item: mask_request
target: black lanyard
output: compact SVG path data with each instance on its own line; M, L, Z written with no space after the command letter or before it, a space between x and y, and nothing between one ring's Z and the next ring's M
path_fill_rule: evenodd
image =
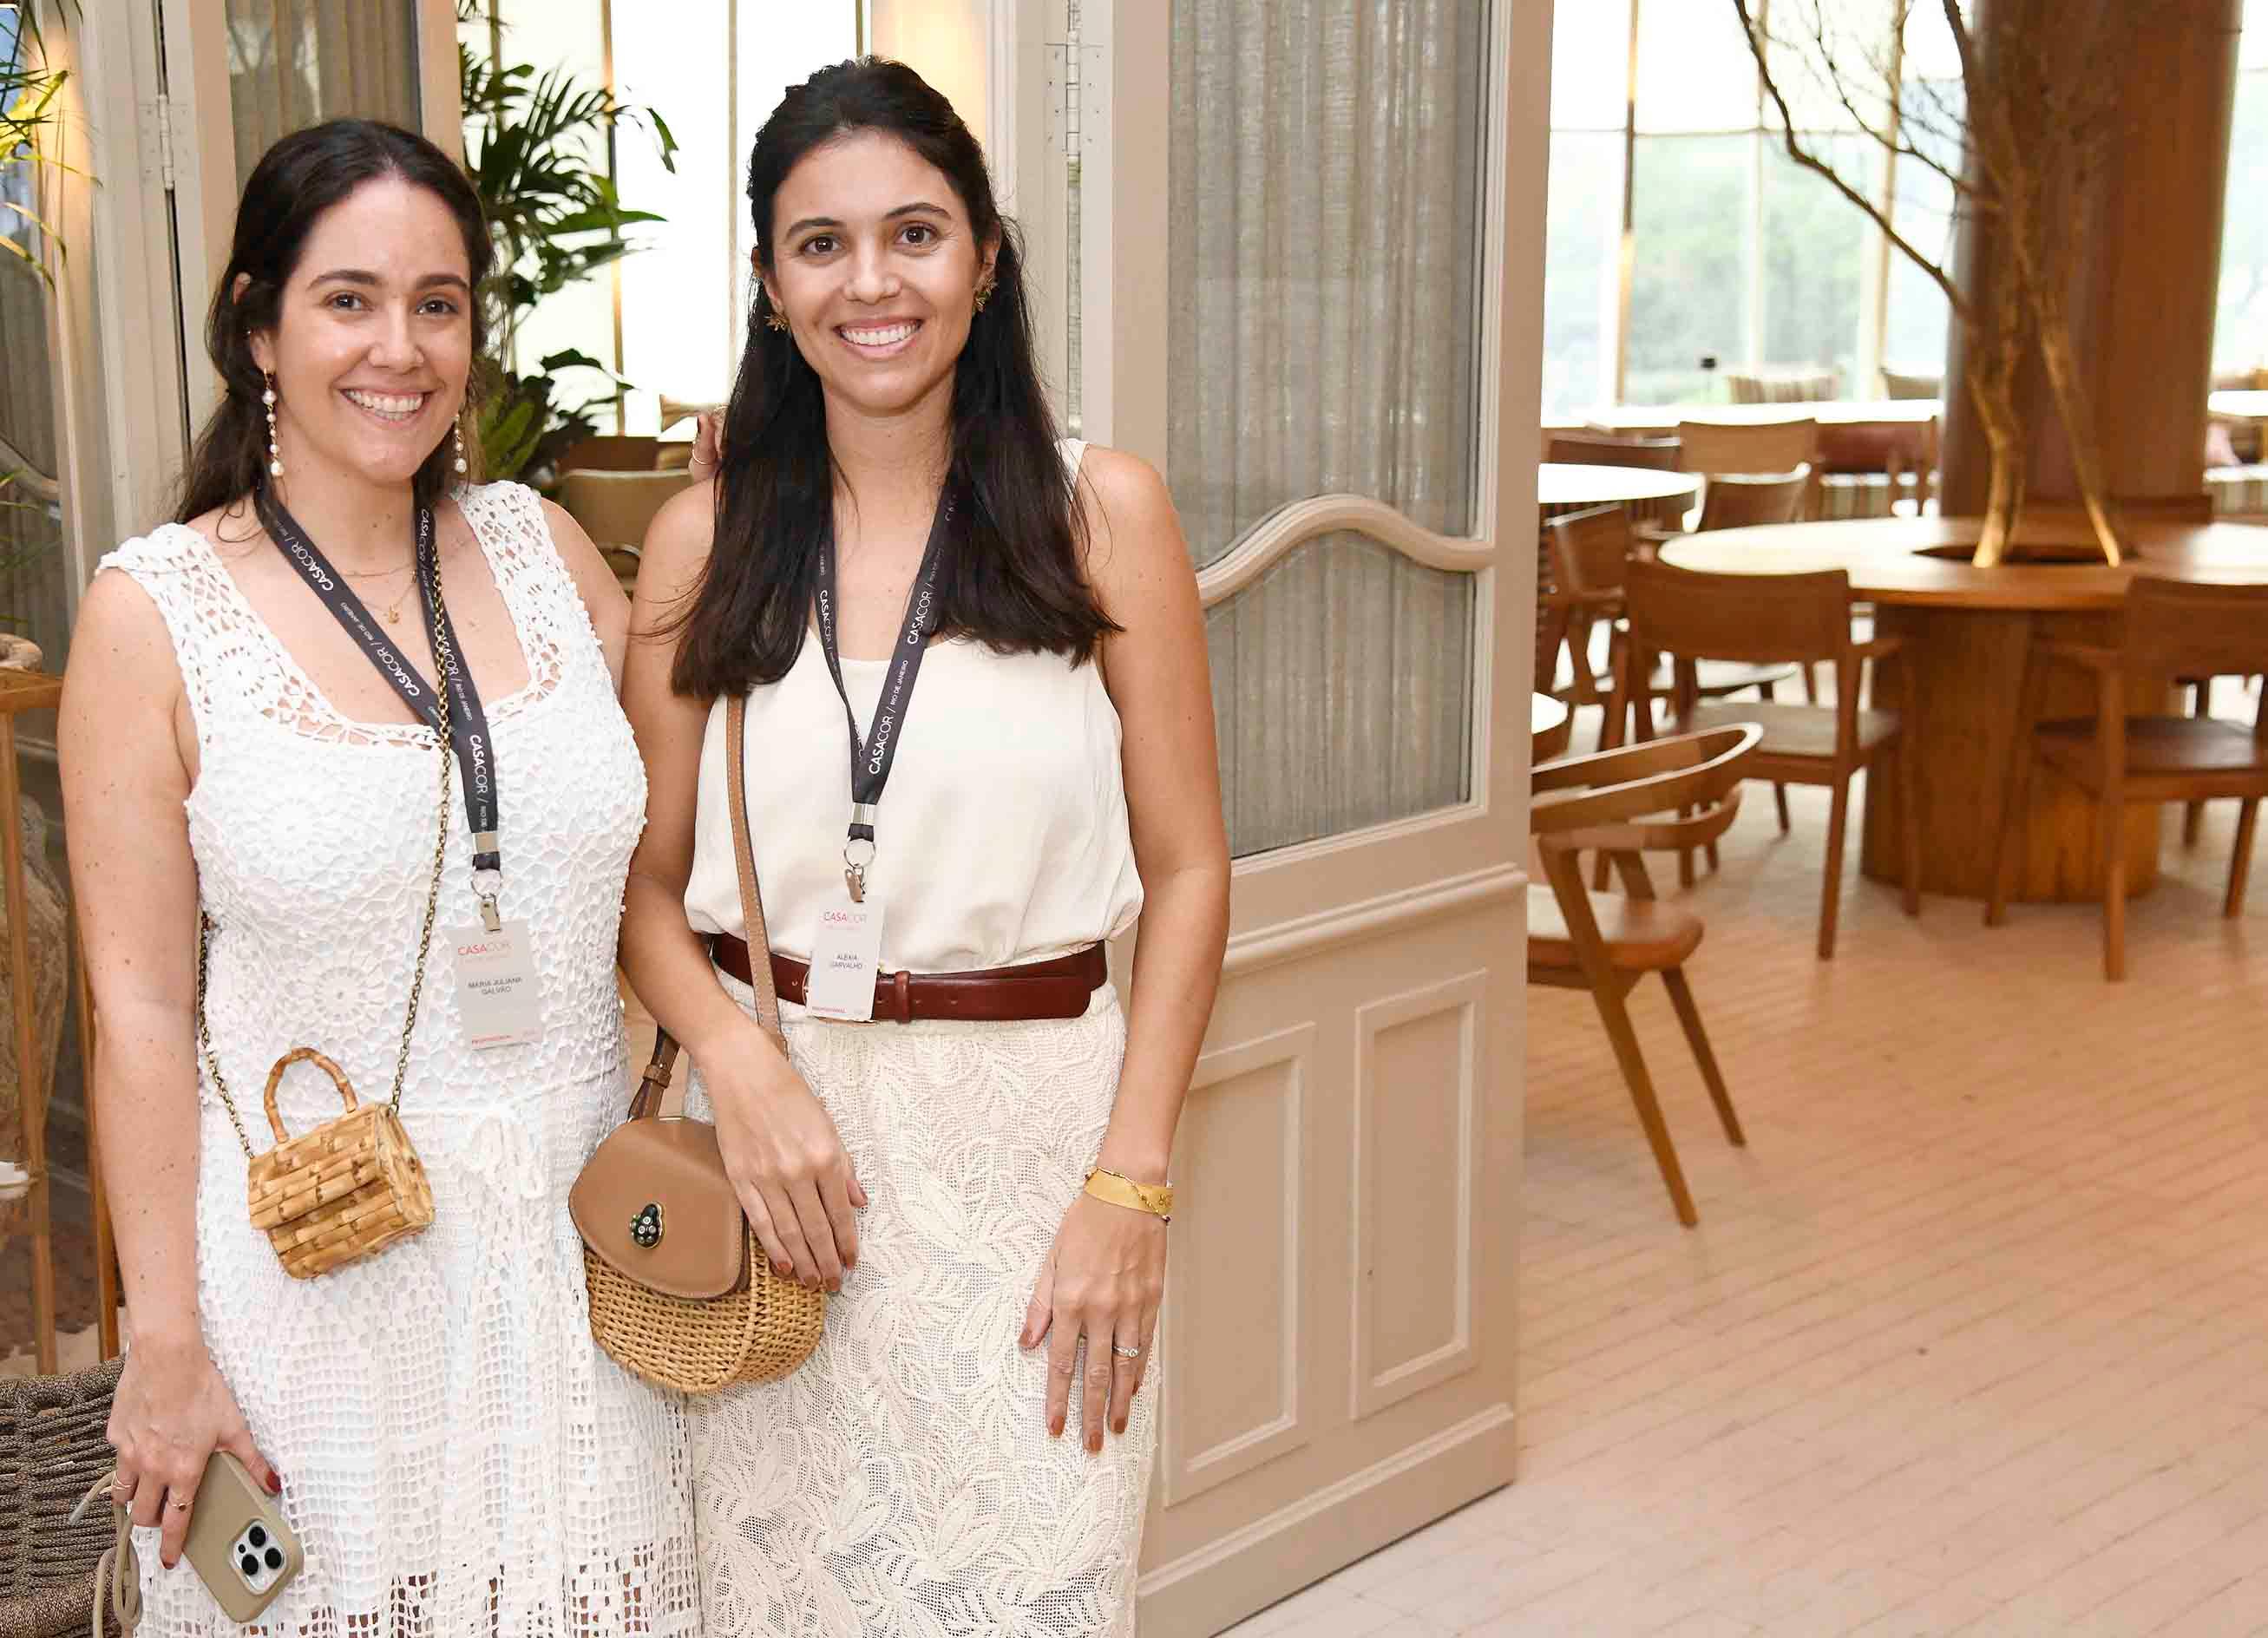
M939 499L868 733L862 741L841 668L835 614L835 543L830 517L818 556L815 614L826 662L844 709L850 742L851 811L844 849L845 879L853 902L864 901L865 871L874 857L876 811L895 760L902 724L930 636L937 629L935 585L954 510L950 499ZM863 857L855 851L864 842Z
M489 724L476 687L461 657L441 592L434 514L421 507L416 520L415 562L421 610L442 679L451 695L446 731L458 763L474 847L474 885L485 926L493 932L501 925L497 903L502 883L497 789ZM409 708L438 733L444 730L443 716L429 686L372 619L368 608L265 485L255 491L255 508L263 526L284 555Z

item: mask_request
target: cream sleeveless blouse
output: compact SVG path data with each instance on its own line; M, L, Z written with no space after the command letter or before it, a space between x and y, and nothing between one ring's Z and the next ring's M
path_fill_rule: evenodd
M922 665L876 821L877 855L868 872L869 897L883 901L883 970L948 973L1046 959L1126 931L1139 914L1144 895L1132 856L1121 760L1121 725L1095 661L1076 666L1059 654L998 654L972 638L934 642ZM850 809L850 750L843 713L816 636L808 636L787 675L750 694L743 751L752 848L772 944L777 952L807 959L821 907L843 892L843 849ZM695 853L684 904L696 932L744 937L725 783L724 701L709 713L699 773ZM865 734L887 662L844 658L844 681ZM1068 475L1075 479L1085 444L1062 444Z

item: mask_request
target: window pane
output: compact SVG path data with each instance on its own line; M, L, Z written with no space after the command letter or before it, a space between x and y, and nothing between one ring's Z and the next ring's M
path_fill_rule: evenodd
M271 144L284 134L325 119L352 115L384 120L415 129L420 125L414 0L228 0L226 15L235 151L240 183Z
M1628 107L1631 0L1570 0L1553 12L1552 129L1622 130Z
M1459 0L1173 0L1168 474L1197 562L1214 562L1259 521L1287 503L1336 489L1373 496L1438 533L1469 533L1475 518L1479 400L1478 303L1488 8ZM1231 846L1241 856L1459 802L1469 793L1473 584L1469 576L1437 574L1360 540L1311 543L1208 619Z
M2268 0L2243 0L2242 31L2239 44L2240 65L2242 70L2268 69Z
M1612 400L1612 326L1619 293L1617 247L1620 237L1624 140L1621 133L1555 132L1551 139L1546 253L1543 414L1546 419L1570 418Z
M1753 136L1639 138L1636 144L1633 210L1635 260L1630 313L1629 364L1624 397L1632 403L1700 403L1718 395L1705 356L1725 367L1741 367L1749 356L1747 322L1750 204L1756 140Z
M1773 72L1799 130L1852 130L1860 120L1875 130L1886 128L1893 65L1890 48L1895 26L1890 0L1774 0L1768 13ZM1767 106L1766 123L1778 125L1778 111Z
M2268 366L2268 212L2261 205L2268 192L2268 70L2249 70L2239 77L2229 158L2214 353L2216 373Z
M1797 165L1777 141L1766 141L1764 190L1764 332L1762 360L1767 366L1832 368L1839 372L1841 396L1871 394L1874 384L1857 382L1857 351L1864 259L1875 238L1867 216L1825 180ZM1874 191L1880 150L1871 138L1815 134L1805 137L1807 147L1867 192Z
M1757 77L1750 49L1733 7L1724 0L1640 0L1638 55L1637 129L1642 132L1669 133L1746 130L1757 121ZM1559 10L1563 12L1589 0L1569 0Z
M1942 289L1904 254L1892 247L1882 362L1886 369L1910 376L1944 376L1950 311ZM1895 173L1893 222L1901 236L1940 267L1951 269L1954 245L1955 186L1942 172L1909 154L1899 158ZM1962 89L1958 81L1908 81L1904 88L1902 131L1906 143L1948 169L1958 171L1963 159L1957 132Z

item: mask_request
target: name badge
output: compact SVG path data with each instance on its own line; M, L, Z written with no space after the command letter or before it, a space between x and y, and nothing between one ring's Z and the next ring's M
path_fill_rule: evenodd
M510 919L493 933L476 925L445 930L453 948L457 998L468 1044L478 1051L530 1043L541 1039L540 995L526 922Z
M831 899L821 911L813 942L806 990L806 1009L812 1016L841 1021L867 1022L872 1020L882 937L883 905L875 896L855 903L844 892Z

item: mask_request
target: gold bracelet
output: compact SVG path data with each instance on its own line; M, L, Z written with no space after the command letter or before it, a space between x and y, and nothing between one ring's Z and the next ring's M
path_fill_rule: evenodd
M1170 1184L1156 1185L1142 1184L1115 1172L1098 1168L1088 1174L1084 1186L1084 1193L1109 1203L1152 1215L1169 1223L1174 1202L1174 1190Z

